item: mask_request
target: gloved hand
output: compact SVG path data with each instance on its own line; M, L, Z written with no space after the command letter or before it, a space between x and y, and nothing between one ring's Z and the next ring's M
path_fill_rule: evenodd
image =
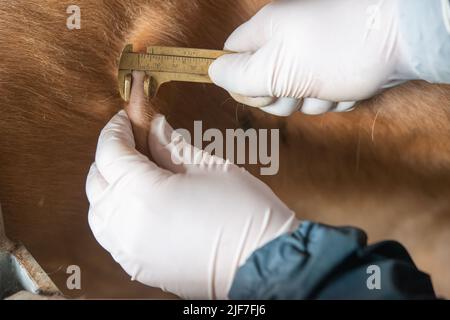
M269 99L270 105L261 109L270 113L284 116L289 115L298 110L308 114L318 114L330 111L346 111L352 108L357 100L363 100L369 98L383 89L417 77L410 61L408 50L398 26L400 16L406 14L402 9L402 5L410 0L280 0L267 5L251 19L236 30L226 42L224 49L241 53L225 55L211 65L210 76L215 83L234 94L250 97L259 97L259 99L248 98L241 102L260 107L268 100L260 97L276 97L280 99Z
M168 291L184 298L226 298L236 271L245 261L253 251L282 234L296 229L299 224L294 215L267 186L244 170L228 162L210 155L188 144L173 130L162 116L154 117L149 138L149 147L156 163L136 151L131 125L126 113L122 111L114 117L101 133L96 154L96 163L92 166L88 176L86 190L90 202L89 223L97 240L134 279L142 283Z

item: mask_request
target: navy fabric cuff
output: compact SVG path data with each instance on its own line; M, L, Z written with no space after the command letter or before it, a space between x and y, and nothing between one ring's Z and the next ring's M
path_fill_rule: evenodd
M361 230L349 227L336 228L307 221L305 221L294 233L281 236L255 252L238 271L234 279L229 295L229 299L434 299L435 295L429 276L418 270L406 250L397 242L388 241L368 246L366 234ZM368 280L370 276L367 272L372 265L380 269L380 289L371 289L368 285Z

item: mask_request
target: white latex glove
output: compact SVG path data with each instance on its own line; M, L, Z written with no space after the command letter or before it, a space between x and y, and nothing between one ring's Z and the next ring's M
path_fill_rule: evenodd
M407 51L398 27L398 21L401 14L402 3L409 0L280 0L266 6L250 20L235 31L226 42L224 49L241 53L226 55L218 59L210 68L210 76L215 83L232 93L249 97L259 97L259 100L237 98L247 104L260 107L264 103L261 97L279 97L275 101L269 98L272 104L261 109L267 112L278 115L287 116L298 110L308 114L319 114L329 111L346 111L352 109L356 101L370 98L381 90L408 80L416 78L407 56Z
M296 229L299 224L294 215L267 186L244 170L219 158L213 157L186 143L179 134L171 144L173 130L162 116L158 116L153 120L149 141L151 151L156 163L136 151L131 125L126 113L122 111L114 117L101 133L98 144L96 163L92 166L87 179L87 194L90 202L89 223L96 238L132 278L147 285L160 288L184 298L226 298L236 271L245 261L253 251L282 234ZM191 154L198 164L175 164L187 159Z

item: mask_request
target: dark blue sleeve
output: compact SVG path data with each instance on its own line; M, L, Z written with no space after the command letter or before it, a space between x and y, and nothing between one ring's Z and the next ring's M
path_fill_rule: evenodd
M388 241L368 246L366 234L359 229L348 227L337 228L306 221L294 233L281 236L253 253L244 265L238 270L229 293L229 299L432 299L436 298L429 276L418 269L403 246L396 242Z

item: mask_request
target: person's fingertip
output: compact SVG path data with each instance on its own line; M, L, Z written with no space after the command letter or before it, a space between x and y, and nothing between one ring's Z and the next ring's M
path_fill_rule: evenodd
M272 104L268 106L261 108L261 110L267 113L278 116L282 117L286 117L291 115L297 111L298 111L301 105L302 100L301 99L289 98L285 97L283 98L279 98Z
M247 106L257 108L263 108L268 106L272 104L276 101L277 98L273 97L249 97L229 92L230 95L235 101Z
M90 166L87 177L88 182L90 179L98 174L99 174L99 172L95 162Z
M318 115L323 114L332 110L336 105L336 103L331 101L324 100L313 98L305 98L302 105L300 109L301 112L308 115Z
M102 233L103 235L102 231L104 228L105 222L102 216L91 206L89 209L88 214L88 222L89 226L97 241L105 248Z
M224 55L216 60L209 68L209 74L212 82L230 92L248 96L268 96L265 75L261 75L259 71L260 60L252 60L253 55L250 53L234 53Z
M145 105L147 102L147 98L145 97L144 88L144 82L145 72L141 71L133 71L132 74L132 81L130 99L129 104L133 106L133 109L137 109L137 107L141 105Z
M158 128L164 126L167 121L165 116L161 114L158 113L152 117L151 124L151 128Z
M222 62L223 56L218 58L210 65L210 66L208 70L208 74L213 83L217 84L218 80L218 77L221 73L222 66Z
M159 114L153 118L150 129L149 134L149 139L148 139L150 146L154 145L155 143L164 145L164 146L170 143L172 134L174 130L168 122L165 116Z
M355 101L350 101L348 102L342 102L338 103L333 111L338 113L349 112L355 109L356 103Z
M110 120L109 125L110 123L111 127L120 126L130 127L131 129L131 125L128 113L124 110L121 110Z
M105 191L108 186L108 184L99 171L95 163L91 165L86 181L85 191L88 199L91 204L95 203L99 197L103 195Z

